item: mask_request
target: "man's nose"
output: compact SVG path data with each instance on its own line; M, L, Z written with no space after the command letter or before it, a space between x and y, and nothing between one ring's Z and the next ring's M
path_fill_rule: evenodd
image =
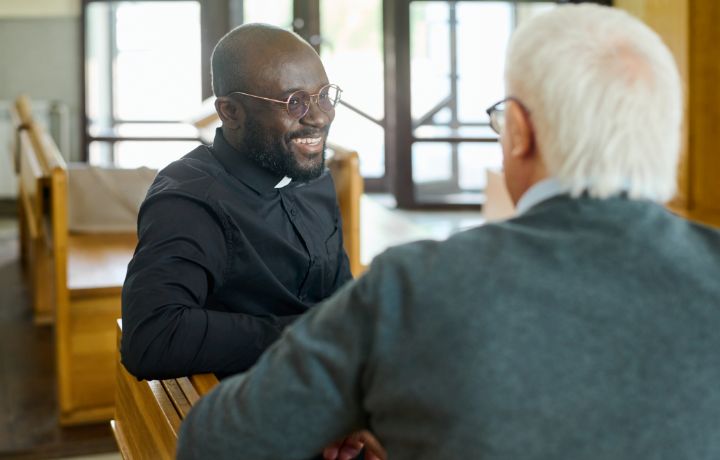
M332 122L334 118L334 109L328 113L322 110L319 106L319 97L311 97L307 113L305 115L300 121L303 124L321 128L323 128Z

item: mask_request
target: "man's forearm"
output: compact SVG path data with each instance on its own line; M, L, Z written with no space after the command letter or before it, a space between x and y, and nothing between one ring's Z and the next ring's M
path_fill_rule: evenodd
M178 459L215 458L250 459L255 460L285 458L306 459L318 454L333 441L363 427L366 419L359 396L361 376L373 333L369 331L376 324L373 309L364 305L348 286L326 303L316 307L284 334L282 339L270 348L250 371L226 380L198 403L184 421L178 447Z
M228 375L243 371L250 367L270 344L275 341L289 321L241 314L215 311L200 308L165 306L162 313L151 314L134 324L125 324L121 349L123 363L133 375L141 379L174 378L193 374L210 372L222 375Z

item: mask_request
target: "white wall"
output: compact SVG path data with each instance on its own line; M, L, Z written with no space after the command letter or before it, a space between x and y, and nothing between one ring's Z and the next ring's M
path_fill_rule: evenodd
M28 94L32 99L40 101L61 101L69 110L70 147L62 152L66 159L73 160L80 158L80 97L81 93L80 18L80 0L0 0L0 100L10 104L21 93ZM14 198L17 193L6 135L0 133L0 199Z
M14 171L14 164L12 154L8 148L12 141L13 129L12 131L10 117L8 112L10 104L9 101L0 101L0 199L4 199L14 197L18 186Z
M0 17L4 18L35 17L79 16L81 4L80 0L0 0Z

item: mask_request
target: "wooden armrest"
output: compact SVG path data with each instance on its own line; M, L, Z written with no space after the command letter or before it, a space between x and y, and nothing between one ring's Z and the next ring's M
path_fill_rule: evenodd
M16 98L15 103L15 110L20 120L21 124L26 126L30 125L33 121L31 105L30 99L27 95L23 94Z

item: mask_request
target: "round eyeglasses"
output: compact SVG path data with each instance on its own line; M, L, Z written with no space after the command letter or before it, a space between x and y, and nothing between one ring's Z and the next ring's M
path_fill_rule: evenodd
M328 84L320 89L315 95L303 90L296 91L289 95L287 100L282 100L274 99L238 91L229 93L228 96L236 94L247 96L267 101L285 105L287 112L292 118L299 119L303 118L309 111L311 102L315 102L323 112L328 112L332 111L340 100L342 91L336 84Z
M490 122L489 124L491 129L496 133L500 135L504 129L506 117L505 118L507 101L513 101L518 104L523 111L528 115L530 114L529 110L515 97L509 96L486 109Z

